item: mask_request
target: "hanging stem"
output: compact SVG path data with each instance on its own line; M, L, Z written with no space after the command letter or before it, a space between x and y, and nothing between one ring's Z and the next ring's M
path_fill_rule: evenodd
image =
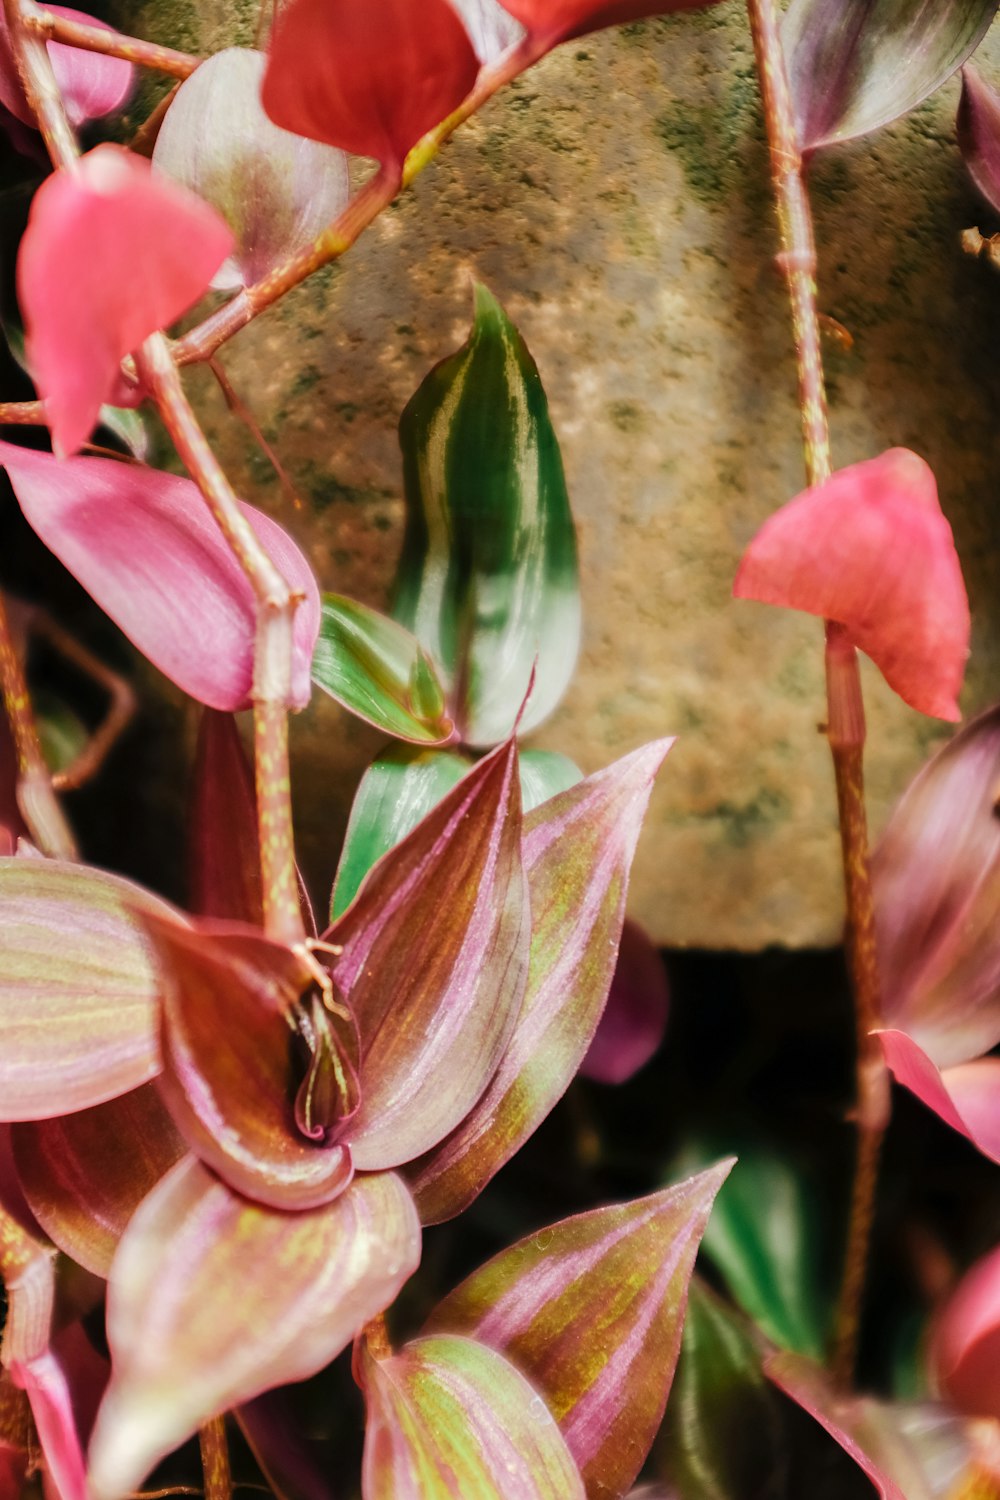
M13 737L18 767L18 805L35 843L44 854L63 860L74 860L77 856L74 840L52 785L52 779L42 753L20 655L12 633L4 599L0 594L0 690Z
M219 1416L204 1425L199 1432L199 1441L204 1483L204 1500L232 1500L233 1491L228 1444L224 1416Z
M46 40L52 40L84 50L118 58L181 79L188 78L200 64L201 58L103 28L60 16L37 6L25 16L25 25L30 31Z
M853 1372L873 1217L881 1145L889 1114L888 1079L879 1044L870 1034L881 1023L863 774L865 723L856 651L840 624L826 622L827 731L836 778L847 916L846 944L856 1020L857 1155L842 1286L834 1330L832 1369L837 1382L848 1385ZM823 484L832 471L817 303L815 242L790 92L773 0L747 0L764 110L781 242L778 263L786 278L791 306L807 484Z

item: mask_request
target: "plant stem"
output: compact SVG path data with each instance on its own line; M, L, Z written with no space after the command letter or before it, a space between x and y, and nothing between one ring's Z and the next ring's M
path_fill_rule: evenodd
M880 1151L889 1112L888 1078L879 1045L870 1034L880 1023L880 1002L863 782L864 714L856 652L842 625L826 622L827 731L836 779L847 916L846 944L856 1021L857 1154L842 1285L835 1323L831 1365L836 1381L849 1385L853 1371L872 1226ZM824 483L832 469L817 305L815 241L790 92L773 0L747 0L764 110L781 243L778 263L786 278L791 305L806 474L810 487Z
M43 401L37 400L20 402L0 402L0 425L46 425Z
M204 1485L204 1500L232 1500L233 1490L225 1420L222 1415L203 1425L199 1432L199 1439Z
M181 79L189 78L203 59L173 49L82 22L58 16L39 6L25 16L27 28L44 39L55 41L81 49L114 57Z
M233 335L316 270L342 256L397 195L436 157L452 134L506 84L535 62L543 49L528 41L510 50L481 71L474 88L455 112L417 143L409 153L401 177L379 170L351 199L339 217L309 245L269 273L263 280L241 290L234 298L173 344L173 354L178 365L207 360Z
M110 701L108 711L81 751L65 769L52 775L52 786L59 791L79 789L99 772L107 757L135 715L137 706L135 693L127 680L110 668L65 630L47 612L39 610L33 615L30 626L32 634L45 638L58 653L106 692Z
M13 637L4 599L0 594L0 691L11 728L17 759L18 777L17 794L19 807L35 843L44 854L63 860L76 860L77 854L73 837L53 788L51 776L42 753L20 655Z

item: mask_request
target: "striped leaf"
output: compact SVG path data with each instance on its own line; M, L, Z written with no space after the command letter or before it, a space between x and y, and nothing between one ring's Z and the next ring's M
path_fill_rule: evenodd
M499 1354L474 1340L446 1336L416 1339L391 1358L377 1363L366 1354L361 1361L368 1410L363 1467L363 1500L515 1500L583 1500L584 1492L578 1470L550 1412L528 1381Z
M400 424L408 520L393 612L444 669L460 736L468 744L485 748L510 734L536 666L536 680L519 729L524 734L539 724L557 704L572 674L579 643L580 621L577 548L559 449L538 371L521 337L492 295L482 285L476 288L475 319L468 343L430 373L405 409Z
M552 1410L593 1500L625 1493L641 1468L662 1418L680 1347L690 1276L714 1197L732 1166L729 1160L678 1185L624 1205L607 1207L574 1217L524 1239L485 1264L439 1305L428 1322L426 1333L462 1333L504 1353L528 1377Z

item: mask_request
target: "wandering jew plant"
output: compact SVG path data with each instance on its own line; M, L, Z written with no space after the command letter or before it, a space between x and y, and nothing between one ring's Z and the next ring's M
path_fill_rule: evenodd
M912 1500L1000 1495L1000 1263L993 1249L963 1276L925 1231L918 1258L931 1305L910 1388L860 1395L855 1370L892 1077L993 1162L1000 1161L999 710L959 730L905 793L874 854L868 854L859 650L915 713L957 722L971 623L960 563L931 468L887 431L884 452L835 469L827 425L808 170L812 157L897 120L963 68L957 138L976 189L1000 209L1000 100L970 60L998 0L792 0L780 22L771 0L748 0L798 371L806 487L774 503L735 571L733 594L824 620L827 710L845 875L846 956L856 1020L856 1161L838 1296L823 1290L804 1177L772 1141L749 1140L738 1161L701 1121L648 1167L643 1119L619 1118L615 1192L584 1078L628 1089L664 1039L669 997L661 956L626 910L630 869L671 732L585 776L569 756L523 743L562 701L583 629L577 541L557 430L526 339L489 288L477 283L468 338L442 355L398 414L406 526L388 613L343 594L284 526L238 499L188 400L185 367L205 362L241 410L214 355L248 323L349 250L472 116L558 45L712 0L293 0L261 6L258 45L190 56L68 8L5 0L0 15L0 125L34 176L4 335L36 394L0 404L8 504L122 635L193 705L185 899L88 864L59 794L93 779L129 804L128 767L111 788L106 757L134 709L134 690L37 603L0 595L0 1499L99 1500L263 1484L283 1500L584 1500L778 1500L805 1495L838 1446L878 1494ZM384 738L356 791L334 878L317 918L295 854L288 724L319 689ZM29 684L28 650L37 637L111 695L111 711L91 737L66 726ZM175 83L145 121L122 122L140 67Z

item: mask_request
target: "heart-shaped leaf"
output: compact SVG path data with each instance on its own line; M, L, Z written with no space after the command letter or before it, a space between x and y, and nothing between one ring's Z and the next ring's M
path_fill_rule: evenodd
M17 268L18 296L24 317L29 365L44 406L56 453L63 458L79 449L96 425L103 402L113 402L122 359L157 329L173 322L200 297L232 247L232 234L217 213L192 193L152 173L149 162L114 144L102 144L81 158L74 172L54 172L38 188L19 250Z
M532 916L531 959L524 1005L506 1051L484 1094L451 1136L411 1169L412 1186L425 1224L449 1218L466 1206L534 1131L567 1088L590 1044L611 986L624 914L629 871L653 781L672 741L658 741L630 755L538 807L525 821L524 852Z
M109 1283L107 1329L113 1364L112 1380L98 1416L90 1448L90 1488L94 1500L118 1500L135 1489L154 1464L213 1416L274 1386L310 1376L332 1360L369 1320L391 1303L419 1261L420 1231L413 1205L401 1181L391 1173L359 1178L334 1202L309 1212L285 1213L248 1202L190 1158L180 1163L144 1201L130 1223L115 1258Z
M806 152L837 141L850 140L887 124L917 106L962 66L985 34L997 10L997 0L944 0L929 9L918 0L792 0L783 20L780 36L787 61L800 145Z
M995 211L1000 211L1000 98L970 63L963 70L963 84L957 120L957 139L967 168L974 182L986 200Z
M171 101L158 131L152 157L154 167L209 202L229 225L235 238L235 251L214 276L212 286L230 290L259 281L282 262L311 243L345 208L350 191L347 156L342 152L277 127L266 115L259 96L267 60L262 51L230 46L206 59L181 86Z
M351 1151L359 1171L410 1161L442 1139L466 1116L497 1069L520 1010L527 978L530 935L527 892L521 852L521 822L516 748L512 741L479 763L400 844L373 868L354 902L329 934L343 949L331 972L357 1018L363 1062L361 1107L350 1131Z
M99 457L56 460L53 456L0 442L0 457L25 516L36 533L131 640L165 674L194 698L221 711L245 708L251 703L257 610L252 588L191 480ZM288 583L305 595L294 621L292 691L296 706L303 707L310 699L310 663L319 626L319 593L307 561L289 536L268 517L246 505L240 507L271 559Z
M158 976L152 946L140 917L146 913L170 913L166 905L129 882L83 867L33 859L0 859L0 1120L45 1119L95 1105L125 1093L154 1077L160 1066L157 1038Z
M134 73L132 65L124 59L50 41L47 49L60 95L71 123L77 126L114 112L124 104L132 88ZM12 53L6 19L0 13L0 104L24 124L37 128L35 115L24 94ZM113 29L89 14L53 3L47 8L53 15L65 20L80 22L114 35Z
M458 106L474 85L479 65L459 16L445 0L422 0L417 8L408 0L367 0L360 6L353 0L294 0L282 10L273 34L261 99L270 118L282 128L358 155L374 157L393 175L400 175L409 150Z
M580 615L577 548L559 449L537 367L518 332L489 291L477 285L473 329L467 344L430 373L405 409L400 424L408 520L393 612L443 668L451 692L452 712L464 743L485 748L504 739L512 730L534 672L534 682L518 730L527 734L555 708L572 674L579 643Z
M93 1108L47 1120L14 1124L11 1136L19 1177L32 1211L54 1243L82 1266L106 1278L117 1245L134 1210L159 1180L184 1154L184 1144L154 1085L148 1085Z
M506 1354L545 1398L580 1469L590 1497L623 1494L639 1472L662 1418L681 1342L688 1287L697 1251L716 1194L733 1164L729 1160L678 1185L633 1202L581 1214L530 1236L492 1259L439 1305L428 1322L428 1333L454 1332L470 1336Z
M323 595L321 624L312 666L313 681L349 710L386 733L411 742L430 745L444 744L454 737L453 726L445 711L444 694L433 665L416 638L396 621L342 595Z
M263 902L254 778L233 715L206 708L201 713L188 818L188 886L190 910L197 915L232 920L263 928Z
M506 8L527 28L536 50L547 50L562 42L602 28L681 10L705 8L717 0L505 0Z
M363 1467L363 1500L528 1500L585 1500L580 1475L552 1416L526 1379L495 1351L469 1339L441 1336L417 1339L390 1358L379 1362L363 1357L362 1374L368 1410Z

